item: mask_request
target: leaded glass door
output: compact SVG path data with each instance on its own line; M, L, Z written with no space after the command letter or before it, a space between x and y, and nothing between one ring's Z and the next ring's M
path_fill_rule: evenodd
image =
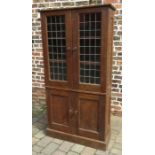
M45 39L43 40L45 41L44 46L45 67L46 67L45 71L47 76L46 75L46 79L47 85L51 85L53 87L57 86L60 87L71 88L72 86L72 76L70 76L72 72L72 65L70 65L72 62L72 55L71 51L72 45L71 43L72 35L70 31L71 24L70 19L70 11L55 11L51 13L49 12L46 13L44 18L42 18L43 22L43 26L45 30L43 35Z
M101 9L93 9L92 11L88 10L84 10L74 11L74 17L73 15L74 24L73 26L75 31L73 31L73 54L76 59L76 64L74 64L74 70L76 70L78 74L74 76L74 86L76 89L92 91L105 91L101 88L105 85L104 75L105 71L104 50L103 37L104 37L103 30L104 25L103 14L103 10Z
M74 79L73 88L79 91L76 94L76 108L75 108L78 113L76 116L77 122L77 134L81 136L87 135L88 138L99 139L104 139L103 133L104 128L104 124L98 123L102 120L103 122L104 115L105 97L99 94L104 93L103 84L105 87L104 78L103 76L106 69L105 60L104 62L105 57L104 52L105 54L103 41L104 33L103 33L105 25L104 24L103 14L103 10L98 8L96 10L95 8L91 10L88 9L74 10L72 14L73 28L73 59L74 57L73 70L75 71L73 79Z
M42 26L44 54L45 68L46 88L47 92L48 120L48 126L53 129L65 132L72 133L73 124L72 116L73 118L72 109L72 104L71 106L72 98L72 94L70 91L66 91L66 89L72 89L73 85L72 74L72 50L71 52L72 46L72 32L70 31L71 23L71 17L70 19L71 12L69 11L60 11L56 10L56 11L49 12L47 11L46 13L42 14Z

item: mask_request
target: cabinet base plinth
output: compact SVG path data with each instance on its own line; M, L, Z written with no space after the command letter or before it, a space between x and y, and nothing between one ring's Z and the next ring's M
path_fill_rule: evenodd
M108 145L107 145L108 143L110 134L109 133L107 142L103 141L95 140L96 139L91 139L89 138L76 135L62 132L60 131L54 130L50 128L47 128L46 131L47 131L47 135L52 136L52 137L64 140L70 141L76 143L77 143L91 147L95 148L96 149L106 150Z

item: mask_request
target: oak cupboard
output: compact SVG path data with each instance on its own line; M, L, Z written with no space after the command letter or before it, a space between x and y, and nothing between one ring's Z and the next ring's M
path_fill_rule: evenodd
M45 80L47 99L48 123L47 131L48 135L70 141L101 149L106 149L110 135L110 114L111 92L112 61L113 37L113 28L114 12L115 8L111 4L91 6L72 8L68 8L48 10L41 10L42 33L45 68Z

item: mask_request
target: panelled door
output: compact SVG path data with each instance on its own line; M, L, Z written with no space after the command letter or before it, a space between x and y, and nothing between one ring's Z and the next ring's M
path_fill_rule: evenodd
M84 136L95 139L104 139L104 116L105 96L98 94L104 92L103 87L105 84L104 74L105 74L105 62L103 38L104 36L104 13L102 8L94 8L92 9L84 9L76 10L72 11L73 31L73 54L74 60L73 68L76 72L73 79L73 88L79 90L76 96L77 100L76 110L79 113L76 115L77 123L77 132L80 136Z
M72 133L73 128L72 119L72 115L71 111L72 107L72 93L69 91L65 91L65 89L72 89L73 87L73 80L72 71L73 73L72 64L72 40L71 21L71 17L70 19L71 14L70 11L57 11L47 12L43 14L42 15L42 24L43 32L42 30L43 40L44 54L46 81L47 96L48 112L48 126L53 129L60 131Z
M69 132L78 135L96 139L103 139L104 126L103 122L104 116L104 111L105 97L99 93L104 93L103 85L105 85L105 81L104 77L105 73L105 61L103 38L104 40L104 13L102 8L94 8L92 9L86 9L72 10L58 11L46 12L42 17L43 29L45 29L43 36L44 46L44 52L46 72L46 81L48 105L48 113L49 125L51 128L65 132Z

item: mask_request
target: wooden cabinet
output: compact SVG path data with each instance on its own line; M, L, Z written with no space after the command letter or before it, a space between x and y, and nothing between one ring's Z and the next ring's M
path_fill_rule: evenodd
M41 11L42 30L45 70L45 78L47 98L48 116L48 124L47 133L51 136L75 142L102 149L106 149L110 134L110 108L111 86L112 62L113 28L113 15L115 8L110 5L101 5L97 6L91 6L74 8L47 10Z

